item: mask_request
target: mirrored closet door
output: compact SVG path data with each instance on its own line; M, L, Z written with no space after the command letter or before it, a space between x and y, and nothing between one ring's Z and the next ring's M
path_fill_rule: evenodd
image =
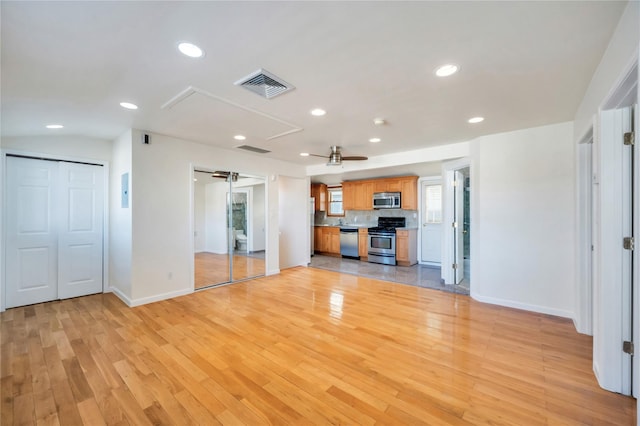
M199 289L265 275L265 252L266 246L265 229L266 223L265 178L226 171L214 171L194 170L194 216L195 288Z

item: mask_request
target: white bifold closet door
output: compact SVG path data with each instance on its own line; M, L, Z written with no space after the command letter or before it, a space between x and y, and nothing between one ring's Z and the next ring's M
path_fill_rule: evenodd
M7 157L6 204L6 308L97 293L103 291L103 237L104 191L103 167L92 165L12 157Z

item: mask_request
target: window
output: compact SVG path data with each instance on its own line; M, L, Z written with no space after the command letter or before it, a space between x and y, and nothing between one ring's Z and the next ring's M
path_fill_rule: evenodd
M425 223L442 223L442 185L438 184L436 185L429 185L425 187L425 192L424 196L425 202Z
M327 191L328 195L328 216L344 216L343 206L342 189L341 185L336 187L329 187Z

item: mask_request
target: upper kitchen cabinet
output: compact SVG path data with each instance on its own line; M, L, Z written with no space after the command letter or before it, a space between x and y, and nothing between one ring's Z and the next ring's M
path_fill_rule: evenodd
M351 181L349 182L343 182L342 186L343 196L343 206L344 210L372 210L372 198L374 185L372 181Z
M350 181L346 181L342 183L343 198L343 206L344 210L373 210L372 201L373 193L378 192L401 192L401 208L409 210L418 210L417 184L418 176L404 176L402 177L384 178L368 180Z
M315 212L322 211L322 212L326 211L327 187L327 185L319 183L311 184L311 197L315 199Z
M400 183L401 187L400 191L401 193L401 208L409 210L418 210L418 201L417 184L418 176L408 176L402 178Z

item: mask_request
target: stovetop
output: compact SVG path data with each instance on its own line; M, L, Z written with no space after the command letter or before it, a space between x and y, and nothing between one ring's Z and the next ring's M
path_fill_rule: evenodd
M406 225L406 218L400 217L378 217L378 226L369 228L368 229L369 232L378 232L391 233L395 234L397 228L404 228Z

